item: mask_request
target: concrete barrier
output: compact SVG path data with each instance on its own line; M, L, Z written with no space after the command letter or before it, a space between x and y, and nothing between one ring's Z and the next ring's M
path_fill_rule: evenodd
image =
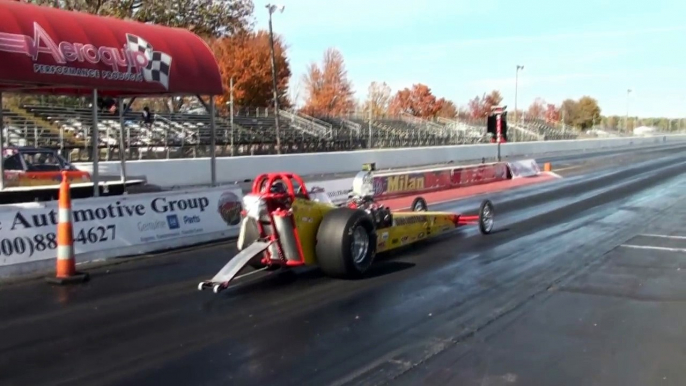
M232 157L217 158L217 179L219 183L229 183L253 178L259 173L279 171L292 171L302 175L344 173L357 171L363 163L375 162L379 168L397 168L442 163L450 161L461 162L497 157L497 144L472 145L368 150L359 151ZM141 160L127 162L127 173L133 175L146 176L148 183L164 187L201 185L210 183L210 158L193 158L189 159ZM502 144L501 149L501 157L536 156L542 154L656 144L669 144L686 140L686 135L668 135L664 136L554 141L523 142ZM119 161L100 162L99 171L101 175L118 175L120 171ZM83 170L92 171L92 163L78 163L74 165Z

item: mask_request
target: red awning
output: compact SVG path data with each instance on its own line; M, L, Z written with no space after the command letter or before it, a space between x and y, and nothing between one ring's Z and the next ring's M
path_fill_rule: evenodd
M0 1L0 91L16 91L73 95L78 94L89 94L96 88L101 95L122 96L185 95L222 95L221 76L214 56L207 44L197 36L186 30L139 23L11 1Z

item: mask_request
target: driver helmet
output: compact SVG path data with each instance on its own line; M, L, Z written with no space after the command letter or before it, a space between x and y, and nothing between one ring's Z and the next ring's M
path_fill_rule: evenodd
M272 183L272 184L269 189L269 193L276 194L285 194L289 191L288 190L285 183L281 180L277 180Z

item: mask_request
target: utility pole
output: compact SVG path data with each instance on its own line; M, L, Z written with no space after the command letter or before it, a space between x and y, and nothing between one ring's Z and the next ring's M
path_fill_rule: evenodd
M524 69L524 65L517 65L516 68L516 73L515 94L515 103L514 120L513 120L515 125L518 124L517 117L517 108L518 88L518 75L519 71Z
M628 135L628 124L629 106L629 95L632 91L631 89L627 89L626 109L625 122L625 131Z
M368 148L371 149L372 147L372 124L373 116L371 104L370 102L369 115L369 124L368 129L369 133L369 139Z
M235 149L234 140L235 136L234 127L234 91L233 76L230 79L230 136L231 156L235 156Z
M281 154L280 128L279 123L279 112L278 95L276 71L275 51L274 46L272 23L272 14L277 10L283 11L286 6L278 6L270 4L266 4L269 14L269 35L271 51L271 67L273 88L273 92L275 115L275 122L276 140L277 154Z

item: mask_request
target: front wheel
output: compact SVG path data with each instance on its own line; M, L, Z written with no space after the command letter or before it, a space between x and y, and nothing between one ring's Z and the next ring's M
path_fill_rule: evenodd
M490 200L484 200L481 204L479 211L479 229L482 234L489 234L492 232L494 224L494 209L493 205Z
M413 200L412 207L412 211L423 212L429 211L428 210L428 206L426 200L422 197L417 197Z
M337 208L326 214L321 223L317 232L316 253L318 265L326 275L333 277L357 277L362 275L373 263L376 253L377 238L373 221L365 211L348 208Z

